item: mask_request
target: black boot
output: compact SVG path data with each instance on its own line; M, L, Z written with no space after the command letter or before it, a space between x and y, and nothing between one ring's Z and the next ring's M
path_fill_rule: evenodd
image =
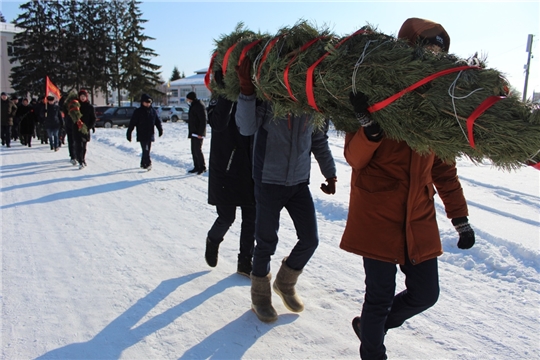
M237 273L245 276L250 277L250 276L252 269L252 256L238 255Z
M217 244L213 243L207 236L206 243L205 260L210 267L216 267L218 260L218 254L219 244Z

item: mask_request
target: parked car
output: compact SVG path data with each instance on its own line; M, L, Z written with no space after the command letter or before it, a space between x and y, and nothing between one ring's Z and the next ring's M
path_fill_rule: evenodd
M136 107L126 106L128 107L112 107L107 110L100 116L96 116L96 127L102 127L109 128L114 125L119 126L127 126Z
M162 106L158 113L162 121L165 122L169 120L176 122L182 120L188 122L188 115L189 107L184 105L175 105L171 106Z
M104 112L112 107L113 106L94 106L95 113L96 117L100 117Z

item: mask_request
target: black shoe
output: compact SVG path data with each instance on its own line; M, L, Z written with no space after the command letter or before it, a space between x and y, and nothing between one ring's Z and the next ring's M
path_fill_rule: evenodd
M360 317L355 317L352 321L352 326L354 331L359 339L361 339L360 321Z
M251 256L247 257L248 256L239 255L238 257L237 272L238 274L246 276L249 278L252 270L252 263Z
M218 260L218 254L219 244L216 244L212 242L208 237L206 240L206 244L205 259L207 263L210 267L216 267Z
M200 175L208 170L206 168L205 166L202 170L197 171L197 174Z
M195 168L193 168L193 169L188 171L188 173L196 173L199 171Z

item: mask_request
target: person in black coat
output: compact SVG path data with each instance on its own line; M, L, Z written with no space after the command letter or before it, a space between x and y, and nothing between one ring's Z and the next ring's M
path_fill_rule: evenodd
M78 93L80 105L80 111L82 115L80 119L78 119L73 130L74 146L75 154L79 165L79 169L82 169L87 166L85 159L87 148L87 143L91 140L90 130L94 128L96 120L94 108L88 101L88 92L82 88Z
M65 102L69 94L64 94L59 102L60 109L63 111L64 115L65 124L64 125L65 133L67 138L68 146L68 150L70 161L73 165L77 165L77 159L75 149L73 132L75 131L74 127L74 123L73 119L69 116L69 104L66 104Z
M151 160L150 156L151 144L155 139L155 135L154 126L158 129L159 138L163 135L163 131L161 121L152 105L153 99L147 94L142 94L140 107L133 112L126 134L127 140L131 142L132 131L136 128L137 130L137 140L140 144L142 149L141 164L140 163L141 168L149 170L151 169Z
M207 116L204 104L199 100L194 92L191 92L186 95L187 102L191 105L188 114L189 118L188 123L188 138L191 138L191 150L194 164L194 168L187 172L201 174L205 172L206 168L204 156L202 152L202 148L203 140L206 135Z
M59 106L55 104L55 100L54 96L47 96L46 100L47 100L46 106L41 109L40 116L48 135L50 148L51 150L58 151L59 147L59 132L63 125L63 119L61 115L60 108Z
M17 110L18 117L20 115L19 131L21 144L26 146L31 147L31 141L35 131L35 125L37 121L35 112L33 107L29 105L28 100L29 99L23 98L20 105Z
M242 219L240 239L240 251L238 256L237 273L249 277L252 269L252 258L255 236L255 209L254 186L252 176L252 137L242 136L238 131L235 120L236 104L222 97L219 97L210 104L208 115L208 121L212 129L209 164L208 204L215 205L218 216L207 235L205 258L208 265L214 268L217 264L219 246L224 236L235 220L237 206L240 206L242 213ZM215 78L222 83L221 72L216 72Z

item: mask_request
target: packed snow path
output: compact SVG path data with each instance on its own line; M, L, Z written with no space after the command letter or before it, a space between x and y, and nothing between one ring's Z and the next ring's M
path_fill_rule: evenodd
M214 208L207 204L207 172L201 176L186 174L192 165L185 123L164 123L165 135L152 145L153 171L139 169L140 144L125 140L125 129L98 129L88 146L87 167L82 170L70 164L65 145L59 152L51 152L48 146L35 143L31 149L16 143L1 150L2 288L2 359L235 359L240 358L357 359L359 343L349 322L360 313L363 300L363 270L361 258L338 248L347 215L350 169L343 158L343 138L332 131L329 138L338 169L337 195L327 196L318 189L323 179L314 160L312 170L311 187L318 214L320 245L296 286L307 307L302 314L289 313L277 295L272 298L280 319L273 324L262 324L250 310L249 279L235 273L240 223L238 218L221 245L218 266L212 270L204 261L205 236L216 216ZM469 204L471 223L477 234L477 244L467 252L456 248L457 235L437 198L438 217L445 253L440 259L441 297L435 306L387 334L386 345L391 359L501 359L540 358L540 220L539 171L526 168L510 173L460 160L457 167ZM283 211L279 246L271 264L274 273L295 242L295 231L287 212ZM210 129L203 150L208 161ZM398 271L398 290L403 289L403 278Z

